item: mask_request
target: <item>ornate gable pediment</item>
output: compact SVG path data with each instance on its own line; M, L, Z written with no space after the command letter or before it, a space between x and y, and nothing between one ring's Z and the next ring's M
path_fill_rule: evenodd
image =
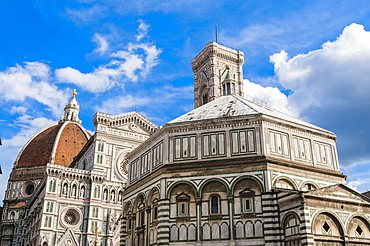
M68 228L58 241L56 245L59 246L79 246L78 242L73 232L70 228Z
M112 130L116 129L117 130L122 130L131 132L139 134L149 135L153 133L159 129L159 127L138 112L134 111L135 112L131 112L117 115L112 115L98 112L94 117L94 124L97 125L97 124L104 125ZM101 130L108 130L104 126Z

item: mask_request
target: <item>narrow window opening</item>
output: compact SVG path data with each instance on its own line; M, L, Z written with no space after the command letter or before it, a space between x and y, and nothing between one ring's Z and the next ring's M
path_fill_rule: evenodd
M245 210L251 210L251 206L250 199L246 199L245 202Z
M217 196L213 196L211 199L211 213L219 213L219 200Z
M153 219L156 220L157 220L158 216L158 207L154 207Z

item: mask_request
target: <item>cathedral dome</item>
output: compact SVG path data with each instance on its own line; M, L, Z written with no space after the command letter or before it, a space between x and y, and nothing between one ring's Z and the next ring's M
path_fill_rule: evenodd
M75 97L77 94L74 90L71 99L64 109L65 113L59 122L43 129L34 135L25 145L20 152L15 163L15 168L28 167L44 166L48 163L57 164L65 166L69 166L72 162L74 157L81 151L91 136L91 135L87 130L82 127L81 122L78 118L79 107Z
M90 135L81 125L74 122L67 121L62 123L58 123L47 127L35 134L22 149L15 163L15 167L27 167L44 166L48 163L57 164L65 166L69 166L72 162L74 157L78 154L87 142L90 137Z

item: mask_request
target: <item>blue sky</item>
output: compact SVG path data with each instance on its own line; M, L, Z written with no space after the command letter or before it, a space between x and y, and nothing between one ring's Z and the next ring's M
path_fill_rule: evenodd
M14 161L21 147L35 132L59 119L73 89L77 89L81 111L80 116L86 128L93 131L92 118L96 111L114 114L137 110L158 125L162 125L193 108L193 75L189 61L208 43L215 40L215 24L218 24L218 42L245 52L244 76L246 93L265 101L273 107L336 133L338 138L338 150L342 171L348 176L347 183L361 192L370 190L370 126L370 96L370 3L364 0L288 1L237 0L233 1L194 0L180 1L111 0L107 1L93 0L15 0L0 2L0 134L3 144L0 148L1 165L4 173L0 186L1 197Z

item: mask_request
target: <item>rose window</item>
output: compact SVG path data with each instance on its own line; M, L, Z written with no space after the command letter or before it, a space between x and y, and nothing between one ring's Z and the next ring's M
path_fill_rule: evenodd
M74 226L78 224L80 220L80 216L78 212L74 209L70 209L65 213L64 217L64 221L67 225L72 226Z

